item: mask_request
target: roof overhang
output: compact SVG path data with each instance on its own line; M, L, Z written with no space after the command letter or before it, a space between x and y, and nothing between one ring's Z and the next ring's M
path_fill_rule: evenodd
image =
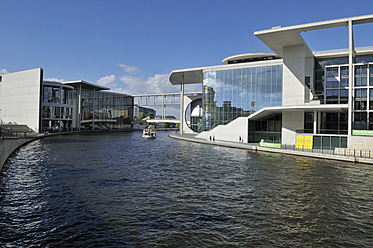
M252 62L241 63L211 66L202 67L186 69L176 70L172 71L169 76L169 80L172 85L181 85L182 83L187 84L199 84L203 83L203 71L212 71L232 69L236 69L250 67L254 67L266 65L275 65L283 63L281 59L275 59L273 60L268 60Z
M348 57L349 54L348 49L338 49L334 50L316 51L314 53L315 58L321 59L325 58L330 59L328 58L339 57ZM365 47L357 47L355 48L356 56L360 56L369 55L373 54L373 46L369 46Z
M71 85L76 87L80 86L83 88L81 89L96 90L109 90L110 88L94 84L81 80L78 80L76 81L62 82L67 85Z
M74 89L74 87L70 85L66 85L62 83L53 81L43 81L43 86L54 86L59 87L63 86L64 88L73 89Z
M366 15L362 16L352 17L325 21L311 23L291 26L285 27L273 27L272 29L259 31L254 32L255 37L256 36L278 55L282 57L283 55L283 48L289 46L304 45L308 48L307 51L306 56L312 56L312 52L311 52L303 38L300 34L300 32L303 32L331 28L345 26L347 26L350 20L353 25L358 24L370 23L373 22L373 15Z
M200 67L198 68L185 69L179 70L175 70L170 73L169 80L173 86L174 85L189 84L203 83L203 71L206 67Z
M273 53L247 53L245 54L240 54L231 56L224 59L223 58L222 64L225 65L229 64L230 61L240 60L253 59L257 59L269 57L273 57L277 59L280 57L277 54ZM265 60L264 58L263 60Z
M318 104L316 105L311 104L307 105L288 106L272 107L267 107L263 108L256 112L252 114L247 118L250 120L257 120L270 115L273 114L277 114L285 112L311 112L315 111L322 112L344 112L348 110L348 104Z

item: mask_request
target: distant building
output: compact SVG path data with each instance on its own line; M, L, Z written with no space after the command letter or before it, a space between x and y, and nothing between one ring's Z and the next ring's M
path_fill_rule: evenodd
M214 137L218 140L232 141L280 143L286 145L294 145L299 148L332 150L338 147L356 149L373 149L373 47L354 48L353 25L373 22L373 15L369 15L284 27L276 27L253 33L275 53L255 53L235 55L224 59L221 65L178 70L172 71L169 78L172 85L181 85L181 98L180 133L195 133L198 138ZM300 32L339 27L345 26L348 33L349 43L348 49L342 49L326 51L312 51L301 36ZM198 97L184 96L184 84L201 84L202 94Z
M109 88L104 87L80 80L68 82L52 82L43 80L43 69L39 68L0 75L0 117L3 123L14 123L27 125L36 132L56 132L76 130L124 129L131 128L134 101L132 96L124 94L109 92Z

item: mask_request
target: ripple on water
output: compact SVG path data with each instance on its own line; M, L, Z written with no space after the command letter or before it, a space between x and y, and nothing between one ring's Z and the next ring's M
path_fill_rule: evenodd
M310 246L315 247L371 247L373 236L373 214L372 171L370 166L246 151L184 142L170 139L167 132L159 132L157 140L143 141L139 132L127 133L113 133L89 135L70 135L39 140L21 148L9 159L0 177L0 246L19 247L37 246L58 247L149 247L156 246L191 247L215 247L219 246L246 247Z

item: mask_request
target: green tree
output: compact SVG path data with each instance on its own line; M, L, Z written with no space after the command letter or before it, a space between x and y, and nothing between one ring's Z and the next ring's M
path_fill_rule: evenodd
M139 121L146 117L145 113L144 112L140 112L138 118L137 116L135 120L138 121Z
M148 112L146 115L146 117L150 117L149 116L153 117L154 116L152 112Z
M171 125L167 122L163 122L163 125L161 125L165 128L169 128L170 126Z

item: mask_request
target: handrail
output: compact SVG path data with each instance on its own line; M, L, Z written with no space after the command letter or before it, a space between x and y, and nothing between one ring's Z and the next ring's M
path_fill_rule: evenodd
M5 128L0 127L0 137L3 138L20 138L34 137L35 135L31 132L14 131L10 128L3 129Z

